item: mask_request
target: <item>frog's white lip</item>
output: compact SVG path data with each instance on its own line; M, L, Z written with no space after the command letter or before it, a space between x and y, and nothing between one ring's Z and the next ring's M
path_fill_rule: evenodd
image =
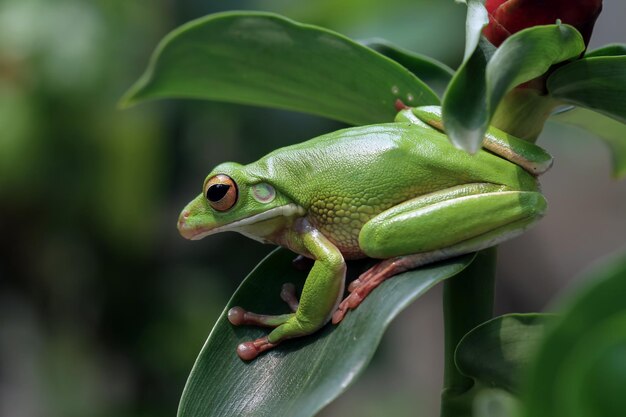
M251 216L229 224L208 230L198 229L196 234L188 238L192 240L198 240L210 235L226 231L240 231L240 229L245 226L269 219L282 216L287 217L295 215L302 215L306 212L302 207L292 203L289 204L273 208L264 212Z

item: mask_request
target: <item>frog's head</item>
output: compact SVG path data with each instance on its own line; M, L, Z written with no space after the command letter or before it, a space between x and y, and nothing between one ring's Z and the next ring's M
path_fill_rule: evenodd
M249 173L243 165L229 162L220 164L208 175L203 184L202 193L189 203L180 214L178 222L178 229L182 236L188 239L197 240L209 235L225 231L235 231L260 241L266 241L266 237L276 232L285 225L286 219L303 213L303 209L279 192L270 184Z

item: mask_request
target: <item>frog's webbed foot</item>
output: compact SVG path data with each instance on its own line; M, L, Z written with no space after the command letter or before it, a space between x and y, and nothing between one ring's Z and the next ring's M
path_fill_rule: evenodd
M232 324L237 326L244 325L252 325L275 328L283 324L293 317L298 307L299 303L294 285L290 283L285 283L282 287L280 296L283 301L288 304L293 313L278 315L267 315L254 313L246 310L238 306L232 307L228 312L228 319ZM278 345L278 343L271 343L266 336L252 341L244 342L238 345L237 349L237 353L242 360L251 360L257 357L261 353Z
M373 266L349 284L348 289L350 293L339 305L332 317L332 323L336 324L340 322L348 311L354 309L366 298L368 294L385 280L400 273L417 266L413 256L403 256L384 260Z

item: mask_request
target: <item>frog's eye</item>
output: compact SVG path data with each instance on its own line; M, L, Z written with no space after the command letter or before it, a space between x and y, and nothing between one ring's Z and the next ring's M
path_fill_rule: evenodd
M208 180L205 187L205 196L213 208L218 211L224 211L228 210L234 206L238 197L238 191L236 183L228 176L223 174L218 174Z

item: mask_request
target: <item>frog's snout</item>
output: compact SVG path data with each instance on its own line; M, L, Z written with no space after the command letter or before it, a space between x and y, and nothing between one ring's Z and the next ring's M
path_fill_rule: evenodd
M191 239L196 233L195 228L189 227L187 221L191 213L190 210L186 209L181 212L181 213L178 219L177 227L181 235L187 239Z

